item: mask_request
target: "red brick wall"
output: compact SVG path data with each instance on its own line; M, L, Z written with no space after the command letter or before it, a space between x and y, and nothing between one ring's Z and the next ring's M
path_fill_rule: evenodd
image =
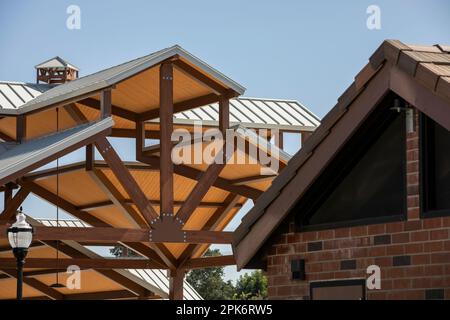
M407 134L407 221L300 233L288 233L281 235L280 240L270 248L267 261L267 275L269 283L269 299L303 299L309 297L309 283L313 281L338 280L354 278L367 279L366 268L371 265L378 265L381 270L381 290L367 290L367 299L410 299L443 298L450 299L450 217L420 219L419 184L419 150L418 131L416 126L416 132ZM291 263L295 259L305 259L306 281L292 280Z

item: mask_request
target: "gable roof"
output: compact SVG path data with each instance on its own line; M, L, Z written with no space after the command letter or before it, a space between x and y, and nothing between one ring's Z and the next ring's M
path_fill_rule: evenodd
M250 128L274 129L294 131L313 131L320 123L320 119L302 104L296 100L274 99L242 97L230 99L230 125L241 125ZM18 82L0 81L0 109L18 109L28 102L54 87L55 85ZM209 126L218 126L218 102L180 112L174 114L174 123L182 125L193 125L195 121L202 121L202 125ZM159 122L158 118L149 122Z
M75 66L71 64L65 60L58 56L55 57L50 59L39 64L35 66L36 69L43 68L66 68L66 67L79 71L79 69Z
M306 191L320 173L332 160L334 156L373 110L377 103L391 90L450 131L450 46L443 45L427 46L406 45L397 40L386 40L370 58L368 64L356 75L355 80L343 94L338 98L338 102L322 120L321 124L275 180L272 185L256 202L254 206L242 220L234 235L233 249L238 268L245 268L281 223L298 200Z
M240 95L245 92L245 88L224 75L201 60L186 51L178 45L173 46L121 64L74 80L54 87L32 100L24 104L19 109L0 109L0 113L4 114L15 115L22 114L79 97L91 94L114 85L156 65L170 58L177 56L212 77Z

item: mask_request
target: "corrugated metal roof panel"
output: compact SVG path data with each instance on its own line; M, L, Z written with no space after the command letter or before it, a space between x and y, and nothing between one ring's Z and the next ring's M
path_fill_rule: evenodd
M85 124L43 137L27 141L9 149L0 154L0 181L4 180L18 172L52 155L86 139L113 126L112 118L108 118L97 122Z

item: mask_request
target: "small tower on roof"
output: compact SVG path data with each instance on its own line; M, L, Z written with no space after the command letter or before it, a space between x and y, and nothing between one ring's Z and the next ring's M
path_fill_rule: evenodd
M74 80L78 78L79 69L75 66L57 56L53 58L39 64L35 66L37 72L36 76L36 83L59 84Z

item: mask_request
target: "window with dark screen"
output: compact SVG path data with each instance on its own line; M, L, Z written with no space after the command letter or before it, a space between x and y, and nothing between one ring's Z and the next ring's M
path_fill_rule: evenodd
M404 112L391 111L392 99L384 102L385 107L370 116L363 126L358 130L299 202L296 207L297 224L301 228L318 227L322 228L380 222L382 221L400 220L405 217L406 207L405 169L406 161Z
M433 216L446 215L450 214L450 132L436 122L422 114L421 127L422 170L422 201L423 214L426 216Z

